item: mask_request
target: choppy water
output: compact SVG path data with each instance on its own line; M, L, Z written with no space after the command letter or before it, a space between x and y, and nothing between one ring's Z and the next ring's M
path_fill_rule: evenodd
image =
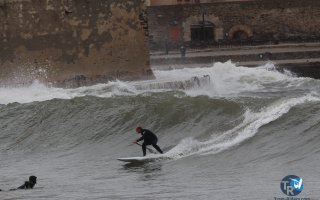
M304 179L304 189L298 197L320 199L320 93L320 81L308 78L297 78L289 72L281 73L277 72L272 64L255 68L236 67L231 63L217 63L212 67L174 70L170 71L155 71L156 80L136 82L115 82L74 89L49 88L37 83L25 88L0 88L0 188L6 190L19 186L31 175L39 177L35 190L0 192L0 199L165 199L274 199L274 197L287 197L280 191L280 182L284 176L294 174ZM142 154L140 147L129 144L138 137L133 131L137 125L153 130L159 136L159 145L166 151L165 160L150 163L130 165L116 160L117 157L138 156ZM209 74L210 80L186 89L161 87L161 83L190 80L194 76L202 77Z

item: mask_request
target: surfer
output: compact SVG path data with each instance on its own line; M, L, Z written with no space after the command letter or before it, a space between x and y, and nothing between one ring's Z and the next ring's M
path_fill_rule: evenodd
M146 129L142 129L141 127L137 127L136 130L137 133L142 135L142 137L132 143L136 143L140 141L144 140L143 144L142 145L143 156L147 155L146 154L146 146L148 145L152 145L159 153L163 154L163 152L157 144L158 139L156 135L152 132L151 131Z
M33 189L33 188L37 182L37 177L35 176L30 176L29 179L29 181L27 181L22 185L16 189L10 189L10 191L16 190L19 189Z
M30 176L29 179L29 181L26 181L24 184L17 188L18 189L33 189L33 188L37 182L37 177L35 176Z

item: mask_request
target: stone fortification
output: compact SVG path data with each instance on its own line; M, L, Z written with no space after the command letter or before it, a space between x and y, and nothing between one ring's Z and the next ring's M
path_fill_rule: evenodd
M27 84L36 79L48 83L52 83L56 85L73 87L118 79L129 80L153 77L149 65L149 54L147 42L147 25L144 1L140 0L129 1L119 0L0 0L0 66L0 84Z

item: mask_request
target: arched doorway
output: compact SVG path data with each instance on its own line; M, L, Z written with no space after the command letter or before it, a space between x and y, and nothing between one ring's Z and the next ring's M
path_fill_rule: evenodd
M229 35L232 40L234 40L241 41L250 39L253 35L251 28L247 27L249 26L243 25L237 25L233 27L232 27L229 32Z
M249 39L249 37L247 33L244 31L241 30L237 31L233 34L232 39L237 40L245 40Z

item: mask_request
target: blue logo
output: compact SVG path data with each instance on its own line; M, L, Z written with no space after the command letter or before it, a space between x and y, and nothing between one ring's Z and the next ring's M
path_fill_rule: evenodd
M299 194L300 194L304 187L302 178L299 177L294 175L290 175L283 178L280 184L280 187L283 193L288 196L295 196Z

